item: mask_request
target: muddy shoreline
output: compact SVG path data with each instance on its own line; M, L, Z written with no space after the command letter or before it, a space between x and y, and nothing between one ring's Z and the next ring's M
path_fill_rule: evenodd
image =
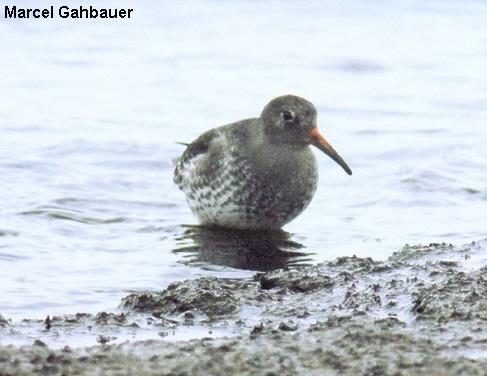
M137 292L124 297L121 302L121 312L92 314L82 313L16 323L0 315L0 335L2 339L16 335L22 325L36 327L41 331L61 336L72 330L99 332L96 346L79 347L75 344L56 349L45 344L41 336L28 346L4 345L5 340L0 341L0 375L35 374L126 374L268 374L399 374L484 375L487 368L487 240L458 247L446 244L432 244L425 246L406 246L382 263L369 258L343 257L323 264L255 274L252 280L205 278L176 282L159 292ZM164 339L167 334L196 327L206 328L206 335L199 339L172 342ZM125 330L133 334L133 340L122 343L113 340ZM141 340L139 333L157 333L160 339ZM224 338L215 334L220 330L225 333Z

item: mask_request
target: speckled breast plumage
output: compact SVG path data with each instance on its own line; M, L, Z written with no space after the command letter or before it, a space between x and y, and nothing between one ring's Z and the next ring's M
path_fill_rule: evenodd
M235 128L221 130L215 129L204 134L192 144L190 144L177 163L174 178L175 182L186 195L189 206L198 217L202 224L244 229L278 229L301 213L311 201L317 185L317 175L314 157L310 151L306 149L308 161L306 168L290 168L289 163L282 165L278 159L266 159L257 161L244 154L247 149L238 144L245 140L245 135L240 134L235 138Z

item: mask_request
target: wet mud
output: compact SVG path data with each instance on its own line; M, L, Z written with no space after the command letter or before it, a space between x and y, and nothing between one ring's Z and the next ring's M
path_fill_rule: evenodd
M218 375L239 374L291 375L295 374L402 375L434 374L449 375L485 375L487 368L487 241L483 240L460 247L444 244L432 244L425 246L406 246L381 263L370 258L344 257L315 266L307 266L256 273L252 279L201 278L177 282L158 292L139 292L130 294L121 300L121 312L67 315L17 323L0 316L0 333L2 337L14 335L20 325L37 326L44 331L56 331L59 336L74 328L98 333L96 345L87 347L65 346L61 348L49 347L40 337L28 345L0 345L0 375L37 374L169 374L175 375L208 374ZM168 342L165 338L144 340L137 333L177 331L196 326L206 328L206 335L198 339ZM121 330L131 330L133 340L118 343L115 339ZM214 335L218 329L224 329L225 336Z

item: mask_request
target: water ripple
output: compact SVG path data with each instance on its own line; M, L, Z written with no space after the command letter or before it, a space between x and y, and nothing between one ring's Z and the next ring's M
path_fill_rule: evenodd
M128 218L121 217L103 218L103 219L92 217L85 216L76 214L76 213L63 210L39 209L32 210L28 210L20 213L22 215L45 216L50 218L57 219L72 221L85 224L108 224L119 223L129 221Z

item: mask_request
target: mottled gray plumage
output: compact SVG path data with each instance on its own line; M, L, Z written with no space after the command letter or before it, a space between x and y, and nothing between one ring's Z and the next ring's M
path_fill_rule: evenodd
M186 195L190 207L203 225L212 225L240 229L278 229L293 219L303 211L311 201L317 186L318 177L315 157L309 147L311 143L329 155L351 175L351 170L319 133L316 124L316 109L308 100L292 95L287 95L273 99L264 109L260 117L244 120L207 131L189 145L178 161L174 174L174 181Z

